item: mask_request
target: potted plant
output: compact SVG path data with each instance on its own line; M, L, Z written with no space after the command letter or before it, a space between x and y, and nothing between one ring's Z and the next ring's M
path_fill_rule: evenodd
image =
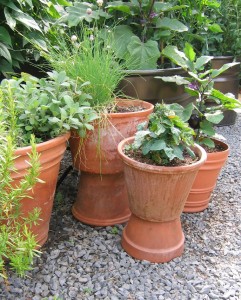
M219 70L207 68L207 64L212 60L213 56L202 56L196 59L196 54L192 46L187 42L183 52L179 51L175 46L167 46L162 53L177 64L181 66L187 72L189 76L185 77L178 76L168 77L160 77L162 80L175 82L179 85L184 85L187 92L196 98L195 104L191 104L193 107L193 112L189 120L189 124L195 131L195 142L205 147L208 153L207 160L200 169L196 178L192 189L189 195L184 208L184 212L196 212L201 211L208 207L210 196L216 184L217 179L222 167L227 159L229 151L228 145L221 141L217 140L217 136L215 133L214 125L217 125L223 119L223 110L233 110L241 107L241 103L231 95L222 93L214 88L214 79L228 69L238 63L231 63L223 65ZM210 105L209 100L215 101L216 105Z
M196 53L212 56L211 64L213 69L220 69L224 64L239 60L241 49L240 20L240 11L241 7L237 0L225 1L199 1L180 0L176 2L179 5L187 5L188 7L183 13L177 16L189 29L188 31L183 33L183 39L178 38L177 36L176 45L179 49L183 49L185 41L191 43ZM240 64L236 64L218 76L214 80L214 87L224 93L232 93L237 99L239 90L239 86ZM230 125L234 124L237 116L236 111L224 111L224 118L218 125Z
M39 179L29 193L33 200L28 197L21 198L20 210L22 219L37 208L40 212L38 223L31 226L31 232L35 235L38 245L42 246L47 239L50 219L57 178L61 160L65 151L67 142L70 135L70 129L74 128L83 134L88 129L92 128L89 123L89 119L93 120L93 116L98 117L85 101L90 97L81 91L80 86L77 90L75 81L69 79L63 71L59 73L56 72L48 73L49 77L41 79L23 73L20 78L5 79L1 82L0 89L1 97L0 102L3 109L3 119L6 124L6 131L11 138L16 149L14 152L14 167L17 172L11 172L11 185L7 189L18 187L21 183L26 173L30 169L29 154L32 150L30 143L32 134L34 134L36 142L36 151L39 155L40 172L38 177Z
M130 209L132 213L127 225L124 229L122 237L122 246L130 255L138 259L142 259L154 262L166 262L182 254L184 247L184 237L180 220L180 216L191 187L199 168L204 162L206 158L206 154L204 149L198 145L194 145L193 136L194 132L184 120L187 121L191 113L190 106L185 109L181 106L177 104L165 105L167 104L156 104L154 111L151 115L147 129L143 129L137 132L135 136L123 140L118 146L118 152L124 164L124 173L128 192Z
M174 11L182 11L185 6L181 5L175 5L169 2L154 1L98 1L95 3L75 1L72 6L66 8L66 15L60 21L67 23L70 28L78 27L80 22L84 21L89 24L97 24L103 30L103 37L105 40L106 32L113 31L113 37L111 46L118 58L125 62L126 71L126 78L120 81L119 88L121 88L124 94L134 98L138 98L153 103L164 100L167 103L177 102L184 105L192 101L188 94L186 94L181 86L177 87L173 83L159 82L154 77L158 75L168 75L183 74L182 69L174 66L169 62L160 57L160 50L167 44L172 44L175 37L188 30L188 27L179 21L174 15Z
M83 91L91 95L90 104L98 113L100 118L93 122L94 130L87 133L86 137L81 136L73 130L72 132L70 142L73 164L75 169L81 171L77 198L72 208L72 212L77 219L85 223L93 225L102 226L112 225L122 223L128 220L130 213L128 206L127 194L124 182L123 171L123 167L116 150L118 143L125 137L133 135L136 130L136 126L141 122L145 121L153 109L153 105L149 103L139 100L134 100L120 99L117 92L115 91L118 84L125 75L124 66L118 59L111 48L108 38L104 39L100 38L98 29L95 28L91 29L83 25L80 35L72 35L71 38L65 35L58 35L58 42L54 45L49 45L49 51L44 54L46 58L54 69L59 70L66 70L68 76L74 79L81 84L88 80L90 84L83 86Z

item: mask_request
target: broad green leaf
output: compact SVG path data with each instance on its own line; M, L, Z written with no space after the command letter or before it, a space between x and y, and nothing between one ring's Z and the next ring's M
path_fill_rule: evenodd
M220 26L221 25L214 23L216 24L209 25L208 28L209 30L215 33L219 33L223 32L223 31Z
M216 111L218 112L210 113L206 113L204 114L207 120L212 123L217 124L221 123L220 122L224 117L223 113L220 111Z
M184 52L187 58L192 62L195 60L196 54L191 44L190 44L186 42L185 45Z
M49 117L49 121L52 123L57 123L61 121L59 118L55 117Z
M190 118L192 114L194 108L193 103L189 103L189 104L185 106L182 114L181 119L185 122L187 122Z
M8 49L5 44L4 44L0 42L0 56L4 57L10 64L12 61L11 55Z
M216 70L216 69L212 71L211 76L213 78L217 77L218 76L228 69L240 63L238 62L232 62L234 63L229 63L225 64L219 69Z
M0 41L12 47L12 42L9 32L2 26L0 26Z
M175 46L173 46L169 45L163 49L162 54L168 58L177 65L181 67L185 70L187 70L189 65L188 62L188 60L184 53L178 50L179 49Z
M202 120L204 121L200 122L200 128L205 135L210 136L214 136L215 132L212 126L212 124L208 121L206 120Z
M176 155L174 156L181 160L185 159L184 158L183 155L183 151L182 147L177 146L173 148L173 155Z
M30 28L35 29L41 32L41 30L39 26L35 20L30 16L26 14L21 12L22 13L18 12L14 12L13 14L14 18L23 24L27 27Z
M114 28L112 38L113 36L112 46L115 50L116 55L120 58L122 59L125 58L126 54L128 51L127 47L131 40L131 38L135 36L131 29L131 27L127 25L119 25Z
M183 77L178 75L173 75L175 76L157 76L154 78L160 79L166 82L174 82L178 85L183 85L191 83Z
M198 58L197 59L195 63L195 69L199 70L201 68L210 61L212 61L210 60L214 58L211 56L202 56Z
M131 66L135 69L155 69L157 65L157 60L160 56L160 53L158 48L158 44L156 41L152 41L150 40L145 43L141 42L141 41L137 36L133 36L135 37L132 37L130 42L127 47L128 50L130 54L133 59L131 62Z
M156 27L157 28L163 28L178 32L181 32L188 31L188 27L184 25L184 24L179 21L178 20L165 17L163 18L161 20L161 18L157 20Z
M221 102L226 109L230 109L241 108L241 102L238 100L232 97L228 94L224 94L218 90L214 89L212 89L211 94L211 96L221 101Z
M6 20L7 23L12 30L14 30L14 29L16 25L16 21L12 16L7 7L4 8L4 13Z
M185 88L185 92L186 92L190 95L196 97L200 96L199 95L199 92L196 90L190 88L186 86Z
M210 148L214 148L215 146L215 144L213 140L209 138L203 138L201 141L201 145L205 145Z
M166 11L172 7L172 4L165 2L156 2L154 3L154 7L153 7L155 12L158 13L160 13Z
M153 151L159 151L165 149L166 145L165 141L163 140L155 140L150 146L150 150Z
M129 15L131 15L131 12L130 7L121 1L117 1L113 2L109 2L107 6L106 7L107 10L111 12L114 11L118 11L123 12Z

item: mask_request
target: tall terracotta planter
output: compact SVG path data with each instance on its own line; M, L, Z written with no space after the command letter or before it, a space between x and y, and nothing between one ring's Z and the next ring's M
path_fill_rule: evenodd
M53 203L55 191L60 165L60 163L66 149L66 143L70 135L69 133L64 135L39 144L37 146L37 152L40 153L40 173L39 178L45 183L38 183L34 186L32 194L31 193L32 198L26 198L22 199L21 214L26 215L36 207L41 209L40 215L40 219L37 225L32 225L31 230L36 236L37 243L41 246L45 243L48 237L49 226ZM26 173L26 170L30 167L28 163L29 159L28 153L32 150L30 146L17 149L15 152L16 159L15 157L14 165L17 171L12 173L13 185L17 185L19 181L23 178Z
M122 239L122 245L126 252L137 259L146 260L153 262L166 262L182 254L184 249L184 236L181 225L180 216L198 170L204 162L206 158L206 153L204 149L197 145L195 146L194 151L200 158L200 160L188 166L172 167L154 166L138 162L126 156L123 151L124 147L128 144L132 143L134 138L132 137L122 141L118 146L118 151L120 156L124 163L124 168L125 180L128 192L130 210L132 214L128 223L123 232Z
M148 116L153 110L153 105L149 103L139 100L118 100L118 106L142 106L144 110L134 112L118 113L111 113L103 116L101 125L96 124L94 131L89 132L82 145L79 136L73 131L70 140L70 146L72 154L74 168L81 171L81 174L79 182L77 198L72 208L72 212L76 219L87 224L99 226L105 226L123 223L129 219L130 214L127 197L127 193L124 181L123 170L123 166L117 152L117 145L123 138L131 136L136 132L138 124L148 120Z
M227 159L229 154L229 147L226 143L216 140L215 139L215 143L223 147L224 150L219 152L207 153L207 159L205 163L201 167L199 170L188 197L185 204L183 212L193 213L198 212L205 210L208 207L211 195L216 185L217 179L219 175L221 170Z

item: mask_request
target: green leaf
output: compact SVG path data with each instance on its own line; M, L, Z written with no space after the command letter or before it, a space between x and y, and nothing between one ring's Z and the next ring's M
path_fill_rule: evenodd
M214 89L213 88L210 95L216 99L217 99L221 102L225 109L230 109L241 108L241 102L233 97L232 97L228 94L224 94L218 90Z
M217 124L221 123L220 122L224 117L223 113L219 111L212 113L206 113L204 114L207 120L212 123Z
M150 40L145 43L142 43L140 39L136 36L132 37L130 42L127 47L128 50L130 54L133 59L131 62L131 66L135 69L155 69L157 65L157 60L160 56L160 53L158 48L158 44L156 41L152 41Z
M190 44L186 42L185 45L184 52L186 56L189 60L193 62L195 60L196 54L191 44Z
M166 82L174 82L178 85L183 85L191 83L183 77L178 75L173 75L175 76L157 76L154 78L161 79Z
M162 54L168 58L177 65L182 67L185 70L187 70L189 66L187 57L185 55L183 52L179 51L177 47L169 45L170 46L167 46L163 49Z
M126 25L119 25L114 28L112 35L113 39L111 40L112 46L114 49L117 56L118 57L122 59L125 58L126 55L128 51L127 47L130 42L131 42L131 38L135 36L131 29L131 27Z
M190 118L192 114L194 108L193 103L189 103L189 104L185 106L182 114L181 119L185 122L187 122Z
M49 121L52 123L59 123L61 120L59 118L55 117L49 117Z
M221 25L214 23L216 24L209 25L208 28L209 30L215 33L219 33L223 32L223 31L220 26Z
M30 28L35 29L41 32L41 30L39 26L35 20L30 16L26 14L21 12L22 13L18 12L14 12L13 14L14 18L23 24L27 27Z
M205 145L210 148L214 148L215 146L215 144L213 140L209 138L203 138L201 141L201 145Z
M153 151L159 151L165 149L166 145L165 141L163 140L155 140L157 141L153 140L155 141L150 145L150 150Z
M165 17L161 19L161 18L158 19L156 24L156 28L163 28L178 32L181 32L188 31L188 27L184 25L184 24L179 21L178 20Z
M7 7L4 8L4 13L6 20L7 23L12 30L14 30L14 29L16 25L16 21L12 16L9 11Z
M201 68L210 61L212 61L210 60L214 58L211 56L202 56L198 58L195 63L195 69L199 70Z
M118 11L123 12L129 15L131 15L131 11L129 6L124 4L122 1L116 1L111 3L108 3L107 7L106 5L106 9L110 12L114 11Z
M2 26L0 26L0 41L6 44L7 44L12 47L12 42L9 32Z
M4 44L0 42L0 56L4 57L8 62L12 63L12 60L11 55L8 49Z
M218 76L228 69L240 63L238 62L232 62L234 63L229 63L225 64L219 69L216 70L216 69L211 72L211 77L214 78Z
M213 128L211 123L207 120L202 120L204 121L200 122L200 128L205 135L210 136L214 136L215 134L215 132Z

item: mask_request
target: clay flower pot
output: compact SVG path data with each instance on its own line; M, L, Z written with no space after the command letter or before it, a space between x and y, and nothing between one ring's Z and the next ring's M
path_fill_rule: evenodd
M35 234L38 245L42 246L46 241L48 237L49 226L53 203L56 185L60 166L60 163L66 149L66 143L71 133L66 133L65 135L55 138L37 145L37 152L40 153L40 174L38 178L45 182L43 183L37 183L34 187L32 193L30 194L32 198L26 198L22 199L21 214L26 215L36 207L41 209L40 218L37 225L31 226L31 231ZM15 157L14 165L17 171L12 173L13 185L17 185L20 180L24 177L26 170L30 167L28 163L29 159L28 153L31 151L31 146L20 148L15 151Z
M122 239L122 245L126 252L135 258L159 263L168 261L181 255L184 249L184 236L181 225L180 216L196 175L200 167L204 162L206 158L206 153L204 149L197 145L194 148L195 153L201 158L196 162L187 166L167 167L150 165L138 162L129 157L124 154L123 150L125 146L133 142L134 137L123 140L118 146L118 151L120 156L124 163L124 171L129 200L129 206L132 213L129 221L123 232Z
M216 145L217 143L225 149L219 152L207 153L207 159L205 163L201 167L199 170L188 197L185 204L183 212L193 213L203 211L208 207L212 192L215 188L218 176L228 157L229 153L229 146L225 143L214 139Z
M120 141L126 137L132 136L136 132L138 124L148 120L148 116L153 110L153 105L149 103L139 100L118 100L118 106L142 106L144 110L134 112L116 113L110 113L103 116L103 124L100 128L97 124L94 131L90 131L82 144L78 135L73 131L70 140L70 146L73 160L74 168L81 171L81 174L79 182L77 198L72 208L72 212L75 218L84 223L99 226L105 226L123 223L129 219L130 215L128 204L128 198L124 180L123 169L123 165L117 151L117 146Z

